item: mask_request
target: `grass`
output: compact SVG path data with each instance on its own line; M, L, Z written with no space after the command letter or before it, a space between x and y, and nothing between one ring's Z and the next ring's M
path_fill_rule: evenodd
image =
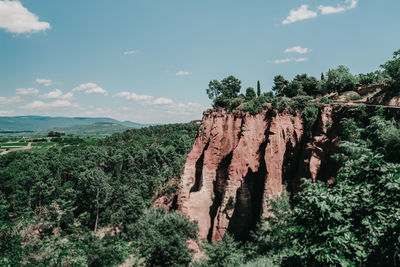
M38 143L32 143L32 146L42 146L40 147L45 146L51 146L57 143L53 142L40 142Z

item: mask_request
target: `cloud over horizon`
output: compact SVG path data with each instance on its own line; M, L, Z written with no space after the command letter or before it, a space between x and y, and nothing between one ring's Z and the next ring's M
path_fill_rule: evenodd
M18 88L15 90L17 95L37 95L39 92L39 90L35 88Z
M280 64L292 62L298 62L296 63L303 62L304 62L308 60L308 58L304 57L300 57L302 58L290 58L278 59L273 61L274 64Z
M50 24L47 22L39 21L39 17L24 7L20 1L0 0L0 28L4 29L8 32L16 34L29 33L34 33L50 29Z
M108 92L99 86L95 83L85 83L87 84L82 84L72 89L72 92L80 91L84 91L86 95L87 94L101 94L105 96L109 95L108 94Z
M43 85L47 87L52 85L54 84L52 80L40 78L38 78L34 81L37 83Z
M79 107L79 105L75 103L71 103L70 101L66 100L58 100L51 102L45 102L36 100L30 103L19 107L19 108L24 109L51 109L64 108L68 108L75 107L75 108Z
M55 90L48 93L46 93L40 96L40 98L47 99L72 99L74 95L73 92L69 92L65 94L59 89L55 89Z

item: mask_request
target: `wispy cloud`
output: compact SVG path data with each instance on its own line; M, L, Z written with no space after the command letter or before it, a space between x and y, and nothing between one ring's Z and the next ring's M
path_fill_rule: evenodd
M286 19L282 21L282 24L288 24L303 20L312 18L317 17L317 13L313 11L308 9L308 5L300 5L302 6L298 9L290 10L290 14L289 15Z
M17 34L28 33L35 33L40 31L44 31L50 28L50 24L47 22L40 21L38 16L32 13L22 5L21 1L12 1L6 0L4 1L0 1L0 28L4 29L8 32Z
M15 90L17 95L37 95L39 92L39 90L35 88L18 88Z
M72 89L72 92L79 91L83 91L87 94L97 94L108 95L108 92L99 86L95 83L85 83L87 84L82 84Z
M191 73L193 72L183 71L178 71L177 73L176 71L176 76L185 76L193 74Z
M173 100L168 98L161 97L156 99L152 102L152 104L159 105L169 105L174 104L174 101Z
M75 103L71 103L70 101L66 100L57 100L52 102L48 102L38 101L37 100L23 106L20 106L21 109L50 109L65 108L69 108L73 107L77 108L80 106L79 105Z
M300 46L296 46L289 48L285 49L284 53L291 53L295 52L293 53L305 54L310 52L312 50L308 48L304 48Z
M45 86L50 86L54 84L52 80L40 78L38 78L34 81L37 83Z
M308 58L304 57L300 57L302 58L290 58L278 59L273 61L274 64L280 64L292 62L303 62L308 60Z
M47 99L72 99L74 95L73 92L69 92L65 94L59 89L55 89L55 90L44 94L40 96L40 98Z
M347 10L352 9L356 7L358 3L358 0L346 0L345 2L349 4L346 6L341 5L333 6L326 6L320 5L318 8L321 12L322 15L326 15L331 14L343 12Z
M23 102L23 100L19 97L21 96L7 97L0 96L0 105L6 105L16 103Z
M134 55L139 53L139 51L137 50L126 50L125 52L124 50L124 55Z
M149 101L153 99L153 96L145 95L139 95L135 93L129 92L120 92L113 96L116 97L121 97L126 99L127 100L144 101Z

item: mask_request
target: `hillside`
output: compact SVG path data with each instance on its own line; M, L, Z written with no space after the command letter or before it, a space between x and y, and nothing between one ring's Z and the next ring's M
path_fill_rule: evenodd
M42 131L47 131L53 128L65 127L69 127L81 125L88 125L99 122L106 123L110 123L119 124L128 127L139 128L147 125L145 125L133 122L127 121L122 122L114 119L108 118L99 118L77 117L60 117L38 116L15 116L13 117L0 117L0 131L35 131L33 132Z
M107 122L97 122L92 124L86 125L76 125L69 127L61 127L49 129L52 131L60 132L64 132L67 135L81 135L79 136L86 135L108 135L119 132L122 132L129 129L130 128L135 128L133 127L128 127L128 126L117 123Z

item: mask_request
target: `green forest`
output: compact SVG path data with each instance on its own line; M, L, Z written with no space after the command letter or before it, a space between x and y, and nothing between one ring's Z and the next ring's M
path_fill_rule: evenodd
M0 266L117 266L128 260L130 266L370 266L400 266L400 126L397 116L383 106L368 108L361 103L348 108L347 116L340 122L342 128L340 150L334 157L339 166L337 173L331 173L333 183L303 179L300 191L296 194L288 192L270 203L272 217L262 218L247 240L240 242L227 233L222 241L211 244L205 241L200 245L205 257L195 260L187 245L189 239L197 240L198 224L175 211L173 199L171 211L152 207L152 203L161 196L172 196L176 193L186 156L193 144L199 127L195 123L163 125L129 130L103 138L86 138L45 149L17 151L0 156ZM261 92L261 85L257 82L257 89L247 88L245 94L240 94L241 82L232 75L220 81L211 81L206 91L213 103L213 108L223 108L229 112L247 112L255 114L271 108L281 112L300 111L307 131L313 126L321 105L332 104L332 100L323 95L354 90L358 86L381 84L383 97L389 98L400 93L400 50L376 72L354 76L344 65L330 70L319 79L302 74L289 81L279 75L275 77L272 92Z

